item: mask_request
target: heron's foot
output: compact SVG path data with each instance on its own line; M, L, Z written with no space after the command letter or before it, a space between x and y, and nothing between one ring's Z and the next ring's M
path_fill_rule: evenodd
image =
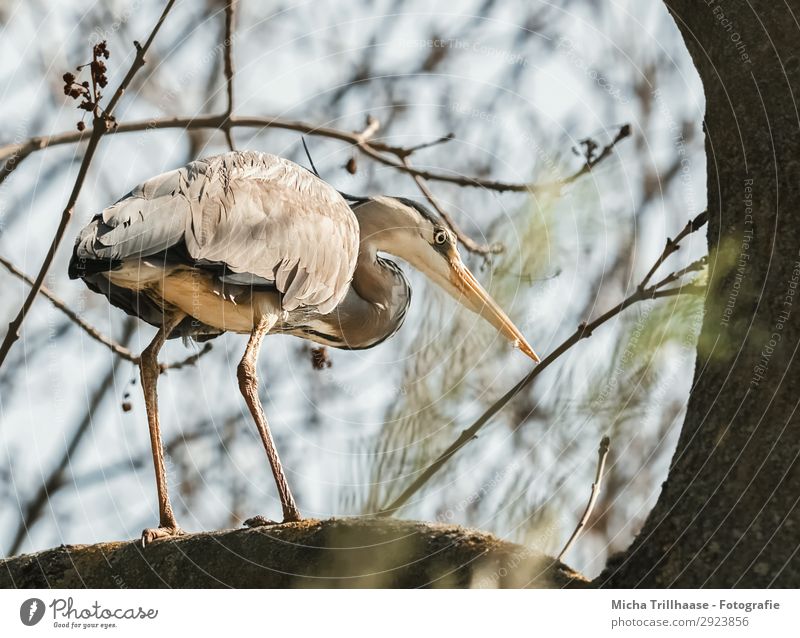
M142 547L144 548L155 540L162 539L172 538L184 535L186 534L181 528L176 525L172 526L160 526L156 528L152 528L144 529L141 536Z
M271 526L280 524L279 522L269 519L261 515L257 515L247 519L242 523L247 527L252 528Z
M246 527L253 528L271 526L279 525L284 523L295 522L302 520L298 513L296 516L286 516L282 522L278 522L259 515L246 519L243 523Z

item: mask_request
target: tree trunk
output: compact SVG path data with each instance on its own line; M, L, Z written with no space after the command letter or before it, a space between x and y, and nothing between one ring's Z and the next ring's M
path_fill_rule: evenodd
M705 120L708 191L709 292L686 419L663 491L639 536L629 550L611 560L596 584L607 586L646 587L800 587L800 528L799 491L800 419L796 413L798 398L797 346L800 341L800 223L800 159L800 130L794 86L800 86L800 51L796 18L800 13L799 0L732 2L713 0L666 0L703 81L707 103Z

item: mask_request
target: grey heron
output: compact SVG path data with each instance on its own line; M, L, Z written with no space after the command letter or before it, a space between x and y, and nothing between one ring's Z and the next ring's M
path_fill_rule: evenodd
M430 210L412 200L382 196L357 199L349 204L335 188L297 164L276 156L254 152L232 152L192 162L186 166L149 179L93 218L79 233L69 267L69 278L80 278L94 291L105 295L110 303L158 328L156 335L141 354L140 371L154 460L159 509L159 527L143 530L142 543L181 534L168 495L157 402L158 354L166 339L184 337L204 341L228 331L250 335L237 374L240 389L258 429L278 488L284 522L300 518L259 399L256 362L263 339L268 333L290 334L335 348L358 349L373 347L395 333L403 322L412 291L400 268L380 253L399 256L485 320L536 362L538 358L518 329L473 276L459 256L454 235Z

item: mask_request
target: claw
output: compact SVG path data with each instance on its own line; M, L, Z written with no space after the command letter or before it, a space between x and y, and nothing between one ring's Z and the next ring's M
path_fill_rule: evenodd
M143 530L141 537L142 548L144 549L148 544L158 539L163 539L176 537L186 534L183 530L176 526L172 527L168 527L148 528Z

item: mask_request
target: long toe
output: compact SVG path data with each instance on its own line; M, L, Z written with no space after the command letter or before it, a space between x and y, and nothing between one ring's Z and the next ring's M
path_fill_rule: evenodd
M246 519L243 523L244 525L250 528L262 527L267 526L273 526L279 524L278 522L259 515Z
M186 534L183 530L176 526L174 527L161 527L144 529L141 536L142 546L143 548L154 541L160 539L173 538Z

